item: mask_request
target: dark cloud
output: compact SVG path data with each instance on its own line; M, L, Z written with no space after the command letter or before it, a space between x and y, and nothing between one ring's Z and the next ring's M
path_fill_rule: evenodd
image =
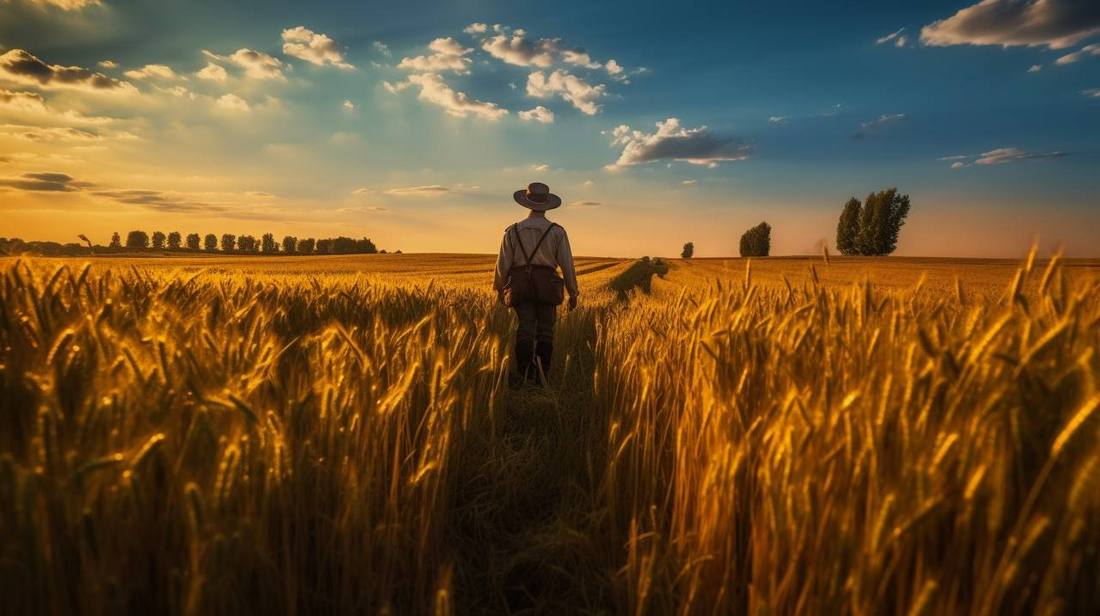
M82 67L53 65L46 63L27 51L20 49L13 49L0 56L0 76L22 83L31 83L46 87L64 87L100 91L135 91L130 83L118 80Z
M941 46L965 44L978 45L1046 45L1052 48L1064 48L1100 32L1100 3L1096 0L985 0L960 10L952 16L925 26L921 32L921 42L926 45Z
M26 173L17 178L0 178L0 187L33 192L74 192L92 185L90 183L77 181L71 176L61 173L39 172L41 173Z
M612 131L612 144L624 146L618 161L608 168L615 169L638 164L662 160L673 160L714 167L720 162L743 160L748 158L752 151L751 147L735 136L716 134L704 126L696 128L683 128L677 118L669 118L665 121L656 123L657 130L650 135L621 124Z
M190 200L157 190L130 189L112 190L96 191L95 195L112 199L122 203L139 205L164 212L218 212L225 211L224 207L209 204Z

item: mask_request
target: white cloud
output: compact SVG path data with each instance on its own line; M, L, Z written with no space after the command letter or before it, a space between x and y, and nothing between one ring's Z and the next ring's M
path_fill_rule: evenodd
M906 28L902 27L896 31L876 39L876 45L882 45L892 41L896 47L904 47L907 41L907 37L904 33Z
M243 69L247 77L255 79L263 79L286 80L283 71L284 64L279 60L271 55L246 48L242 48L227 56L219 55L204 49L203 53L208 59L229 62Z
M228 93L217 99L216 104L219 108L239 112L245 112L250 111L251 107L246 101L237 95L232 93Z
M607 166L609 170L616 170L629 166L662 160L671 160L712 167L723 161L734 161L748 159L752 149L737 137L716 135L705 126L690 129L682 127L678 119L671 117L662 122L656 122L657 131L647 134L622 124L612 131L612 144L622 146L623 150L615 164Z
M481 34L486 32L488 28L487 24L481 23L473 23L465 27L463 31L468 34Z
M619 75L624 72L624 68L614 59L609 59L606 63L604 67L608 74L614 76Z
M921 42L926 45L939 46L967 44L971 45L1032 46L1045 45L1053 49L1066 48L1100 31L1100 5L1094 0L984 0L956 12L952 16L925 26L921 31Z
M603 205L603 203L598 201L585 200L583 201L577 201L569 203L567 207L576 208L598 207Z
M354 112L356 109L356 105L350 100L345 99L342 104L343 109L349 112Z
M593 61L589 54L582 50L568 49L562 51L562 61L566 63L589 69L598 69L602 67L600 63Z
M537 164L531 164L531 171L542 172L549 171L550 167L547 163L539 163Z
M905 120L908 116L903 113L897 113L893 114L884 114L873 120L861 124L860 128L854 135L857 139L879 130L885 127Z
M687 180L684 180L680 183L685 186L693 186L697 184L697 180L691 179Z
M41 7L51 7L58 8L65 11L73 11L95 6L101 6L100 0L24 0L32 4Z
M545 107L541 106L536 106L535 108L528 110L519 112L518 116L521 120L528 121L533 121L545 124L553 123L555 118L554 113Z
M463 46L451 37L434 39L428 46L433 53L426 56L406 57L398 64L398 68L427 73L434 73L446 71L454 71L460 73L467 73L471 60L466 56L473 50Z
M1029 68L1027 72L1029 73L1033 73L1038 72L1042 70L1042 66L1038 64L1034 64Z
M82 67L72 66L50 65L23 49L12 49L0 56L0 78L15 82L43 88L59 88L117 94L137 94L136 88L128 82L118 80Z
M414 86L419 87L419 99L442 107L448 114L458 117L465 117L472 115L489 120L497 120L508 114L508 111L499 107L495 104L471 99L464 93L455 91L448 86L438 74L432 73L410 75L405 81L394 84L384 82L384 86L390 93L397 93Z
M586 180L581 184L585 187L588 188L593 186L594 184L593 180L589 179L590 180Z
M303 26L286 29L282 32L283 45L282 49L285 54L298 58L319 66L329 65L344 69L355 69L352 65L346 62L343 53L332 38L324 34L315 32Z
M228 72L221 66L212 62L207 62L205 67L195 73L197 78L218 82L225 82L228 78Z
M1059 57L1054 63L1060 66L1070 64L1076 62L1086 56L1100 56L1100 44L1091 44L1081 48L1077 51Z
M102 68L109 69L113 69L119 67L118 63L112 60L102 60L96 64Z
M771 123L776 124L781 124L787 121L787 116L770 116L768 120L770 124Z
M556 54L560 51L560 41L556 39L540 39L534 42L526 37L526 33L522 30L515 30L510 36L506 33L487 38L482 43L482 48L492 56L506 63L518 66L525 66L549 67L554 64Z
M125 71L124 74L132 79L143 79L154 78L166 80L174 80L180 77L174 71L171 67L160 64L146 64L143 68L139 69Z
M1082 91L1082 94L1088 97L1096 98L1100 98L1100 88L1095 89L1091 89Z
M458 189L436 184L434 185L427 185L407 187L392 188L385 191L386 194L394 196L429 197L436 197L455 192L460 192Z
M970 166L970 164L965 162L959 161L951 163L951 169L959 169L964 168Z
M1059 158L1066 156L1065 152L1048 152L1044 153L1036 152L1027 152L1021 149L1014 147L1008 147L1004 148L999 148L983 153L974 163L981 165L997 165L1027 160Z
M538 98L546 98L554 95L558 95L583 113L590 115L596 115L602 108L595 102L606 95L606 87L601 84L594 86L575 76L560 69L553 71L548 77L541 72L534 72L529 75L526 87L527 96Z
M373 45L374 49L386 57L391 57L392 53L388 46L384 43L380 41L374 41Z

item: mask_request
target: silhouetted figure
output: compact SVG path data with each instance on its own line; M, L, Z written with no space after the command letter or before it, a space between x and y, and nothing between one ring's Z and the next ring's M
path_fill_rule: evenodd
M568 310L576 309L579 293L573 257L565 229L547 219L545 211L561 206L561 198L549 192L547 184L531 183L526 189L514 192L514 200L531 211L525 219L510 226L505 231L497 261L494 284L501 302L515 310L518 320L515 350L516 370L510 378L511 385L528 382L546 384L552 357L556 308L563 302L565 290L569 295ZM564 277L557 275L558 267Z

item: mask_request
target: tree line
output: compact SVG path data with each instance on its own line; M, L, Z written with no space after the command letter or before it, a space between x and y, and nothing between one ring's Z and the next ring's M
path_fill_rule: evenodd
M374 254L380 252L370 238L355 239L343 236L332 238L299 238L287 235L278 241L272 233L266 233L257 238L252 235L239 235L224 233L220 237L211 233L201 236L197 233L188 234L185 238L178 232L164 233L157 230L151 234L138 230L128 232L124 246L120 235L116 232L112 236L109 248L124 248L132 250L180 250L248 254L294 254L301 255L324 254Z
M899 194L895 187L886 190L870 193L863 202L853 196L846 202L839 217L836 238L837 249L842 255L883 256L892 254L896 249L899 234L910 210L910 200L908 195ZM772 227L765 221L747 230L740 238L739 252L742 257L765 257L770 255ZM681 258L688 259L693 258L695 246L693 242L686 242L682 249Z

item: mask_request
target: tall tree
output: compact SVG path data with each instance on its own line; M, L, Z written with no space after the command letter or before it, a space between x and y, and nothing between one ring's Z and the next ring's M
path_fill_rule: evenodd
M686 259L692 259L694 252L694 243L689 241L683 245L682 253L681 254L681 258Z
M836 238L836 245L839 252L844 255L860 255L858 240L860 232L860 222L862 210L862 203L852 196L845 205L838 222Z
M194 251L198 251L201 246L201 239L199 233L189 233L186 238L186 246L188 250Z
M163 249L165 246L166 235L160 231L155 231L152 236L152 244L154 249Z
M742 257L765 257L770 255L770 237L771 227L767 222L763 222L747 230L742 236L740 242L740 253Z
M229 233L221 235L221 248L222 252L230 253L235 251L236 243L236 236L233 234L227 234Z
M320 239L316 241L315 250L317 254L330 254L332 251L332 245L333 241L330 239Z
M869 194L865 200L859 221L859 231L857 239L858 254L879 256L891 254L896 248L898 236L910 209L910 203L908 195L898 195L896 187Z
M180 248L181 244L181 234L177 231L173 231L168 234L167 239L167 244L169 249L176 250Z
M281 243L282 245L282 252L287 254L291 254L295 253L297 248L298 242L297 238L290 236L284 236Z
M206 234L204 237L203 247L205 251L209 252L213 252L217 250L218 246L218 239L216 235L212 234Z
M130 249L146 249L149 245L149 237L147 233L143 231L130 231L127 236L126 247Z
M248 235L241 235L237 241L237 247L239 252L249 252L247 253L255 252L256 248L256 240L254 236Z
M263 253L268 254L275 254L278 250L278 245L275 240L273 234L269 233L264 233L261 239L261 248Z
M109 246L111 248L121 248L121 240L119 232L114 232L112 235Z
M313 254L315 247L315 238L306 238L298 241L296 248L296 252L300 254Z

